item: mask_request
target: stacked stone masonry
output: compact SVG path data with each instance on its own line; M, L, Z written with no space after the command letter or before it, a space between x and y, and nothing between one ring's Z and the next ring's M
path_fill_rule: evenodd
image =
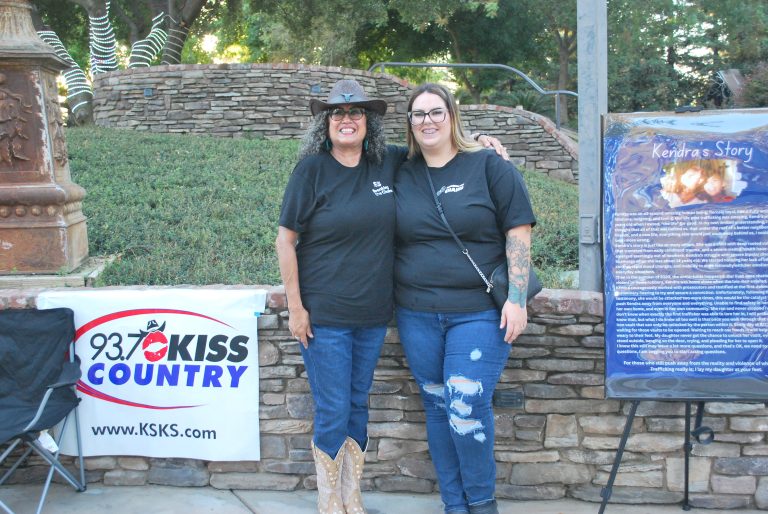
M602 294L581 291L544 289L529 306L529 326L515 344L497 390L521 392L525 397L521 408L495 407L496 424L497 496L508 499L539 500L569 497L600 502L600 489L606 484L629 409L628 402L604 398L604 332ZM195 460L111 456L86 458L87 480L112 485L140 485L211 486L224 489L292 490L316 487L310 445L313 405L299 348L288 332L285 296L281 287L269 287L268 310L259 320L261 460L257 462L210 462ZM435 475L427 449L423 409L400 346L396 326L390 326L377 370L370 400L370 443L363 480L365 490L427 493L436 491ZM693 446L690 470L691 503L694 507L720 509L755 508L768 510L768 410L764 403L712 402L705 404L704 423L716 431L713 444ZM611 498L624 503L676 503L682 500L684 484L684 403L678 402L641 401ZM0 290L0 308L33 308L38 291ZM12 477L17 482L41 481L46 469L35 458Z
M94 87L94 114L97 125L155 132L204 134L216 136L285 139L301 138L310 120L308 106L310 98L325 100L332 85L341 78L356 78L371 96L387 100L389 108L384 127L388 140L395 143L404 142L407 104L411 88L407 82L393 76L351 69L285 64L222 64L218 65L178 65L131 69L96 75ZM494 135L504 143L516 165L573 183L578 181L578 147L547 118L527 111L491 105L462 106L465 126L469 131Z

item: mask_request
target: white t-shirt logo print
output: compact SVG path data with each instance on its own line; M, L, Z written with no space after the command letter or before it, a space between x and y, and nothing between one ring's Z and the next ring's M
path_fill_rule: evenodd
M445 194L455 192L459 192L463 190L464 188L464 183L456 185L450 185L442 187L437 193L438 197L441 194Z
M393 193L393 191L390 187L385 185L383 187L380 181L373 181L372 183L374 187L372 191L375 196L380 196Z

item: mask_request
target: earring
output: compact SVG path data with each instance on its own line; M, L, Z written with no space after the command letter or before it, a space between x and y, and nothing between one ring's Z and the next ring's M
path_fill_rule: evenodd
M363 145L364 151L367 151L369 146L369 141L367 137L365 139L364 137Z
M331 139L326 139L324 145L326 150L329 151L331 150L332 144L330 140Z

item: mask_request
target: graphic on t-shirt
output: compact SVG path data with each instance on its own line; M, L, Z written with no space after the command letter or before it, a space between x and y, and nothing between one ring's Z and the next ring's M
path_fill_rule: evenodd
M463 190L464 188L464 183L456 185L453 185L443 186L437 193L438 196L445 193L459 192Z
M390 187L385 185L383 187L380 181L373 181L374 190L373 188L372 191L376 196L381 196L387 194L393 193L393 191Z

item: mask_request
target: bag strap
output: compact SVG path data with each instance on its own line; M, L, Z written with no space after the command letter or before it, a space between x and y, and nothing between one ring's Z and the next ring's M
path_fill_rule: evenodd
M479 267L472 258L468 250L452 229L446 218L440 201L437 194L428 168L425 161L424 163L424 169L436 207L442 221L447 228L463 255L465 255L479 275L487 287L486 292L490 293L494 286L486 277Z

